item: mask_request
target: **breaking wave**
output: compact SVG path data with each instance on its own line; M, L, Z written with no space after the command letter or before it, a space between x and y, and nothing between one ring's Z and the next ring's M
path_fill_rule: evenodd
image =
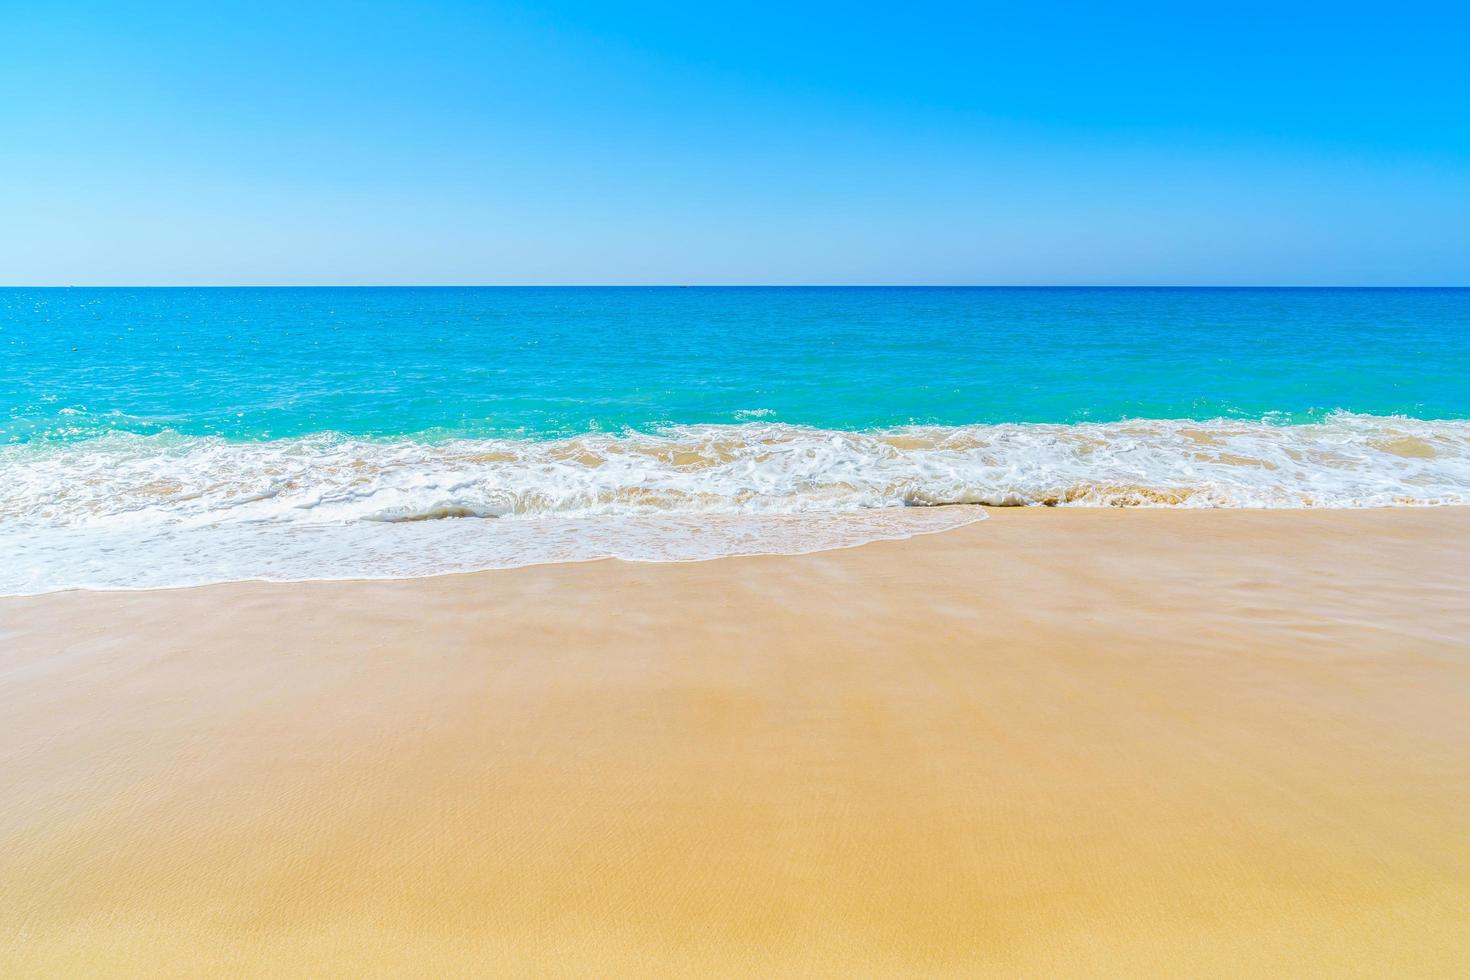
M946 528L980 518L974 510L915 511L950 504L1020 505L1328 508L1470 503L1470 422L1336 414L1311 425L1280 425L1258 421L1143 420L1075 425L1009 424L841 432L758 422L666 428L655 433L593 434L558 440L363 440L333 434L258 442L120 433L74 442L35 441L0 447L0 544L12 558L0 572L0 594L82 587L144 587L242 579L393 577L598 557L663 560L816 550Z

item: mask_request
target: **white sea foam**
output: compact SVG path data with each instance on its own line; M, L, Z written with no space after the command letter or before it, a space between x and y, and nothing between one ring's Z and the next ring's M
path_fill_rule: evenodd
M30 443L0 447L0 593L15 594L78 587L156 587L226 580L391 577L611 556L640 560L678 560L741 554L810 551L947 528L979 518L973 508L919 510L943 504L1229 507L1345 507L1470 503L1470 421L1426 421L1338 414L1316 424L1291 426L1245 421L1135 421L1097 424L916 427L853 434L765 423L676 427L654 434L590 435L560 440L369 441L329 435L246 443L171 435L114 435L77 443Z

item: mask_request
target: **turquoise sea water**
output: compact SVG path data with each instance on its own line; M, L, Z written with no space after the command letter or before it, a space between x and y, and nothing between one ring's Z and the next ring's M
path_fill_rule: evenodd
M578 288L349 289L0 289L0 546L11 558L0 571L0 592L182 584L231 579L405 575L602 556L664 559L823 548L947 527L979 517L970 504L1329 507L1470 503L1470 289L1320 289Z
M329 431L362 436L447 435L545 437L751 420L751 415L791 424L849 431L908 424L1053 423L1149 418L1314 420L1334 411L1433 418L1470 417L1470 290L682 288L320 289L0 289L0 442L86 437L116 430L262 440Z

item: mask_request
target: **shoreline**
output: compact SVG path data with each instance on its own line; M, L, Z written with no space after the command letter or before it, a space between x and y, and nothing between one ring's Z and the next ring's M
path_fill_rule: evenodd
M70 588L170 587L234 581L375 580L609 557L663 560L771 553L802 554L954 524L966 505L1065 505L1296 509L1470 504L1470 420L1435 421L1334 412L1315 422L1287 426L1263 419L1131 419L1127 421L906 427L850 431L772 422L670 426L651 431L593 432L557 438L370 438L333 434L240 440L165 432L142 436L121 431L54 441L43 432L0 449L0 479L13 489L0 502L0 549L13 557L0 565L0 595L40 594Z
M0 965L8 975L206 973L369 975L501 973L1045 974L1450 973L1470 957L1459 910L1470 904L1470 608L1470 507L1346 510L992 508L978 524L834 551L685 562L586 561L404 579L219 584L150 591L72 591L0 599L0 709L12 720L0 740Z
M612 554L575 558L529 560L522 564L468 568L455 568L415 574L388 574L377 576L314 577L300 578L246 578L155 586L75 586L28 593L0 594L0 600L32 598L76 592L105 593L161 592L235 585L309 585L315 583L374 583L430 579L448 576L475 575L553 565L572 565L612 561L636 564L686 564L738 558L800 557L861 547L884 541L897 541L942 533L985 520L988 505L949 504L918 508L921 512L956 509L976 511L969 519L959 523L928 528L920 526L882 533L861 540L814 546L806 550L759 552L741 552L683 557L628 557ZM862 512L764 515L706 515L710 519L736 524L750 519L783 521L799 525L807 517L831 518L903 515L903 509L893 508ZM690 515L671 515L686 525L694 523ZM481 518L453 518L450 520L485 520Z
M1126 510L1199 512L1296 513L1390 513L1406 510L1445 510L1470 512L1470 503L1414 503L1349 507L1186 507L1171 505L939 504L914 508L923 511L974 510L976 516L965 522L948 526L908 529L901 532L852 542L818 546L798 551L742 552L684 557L628 557L610 554L579 558L559 558L527 561L523 564L375 576L280 578L232 578L174 585L116 586L72 586L27 593L0 593L0 603L15 599L30 599L73 593L100 594L128 594L162 592L241 585L290 586L329 584L407 582L447 577L483 575L546 566L593 564L603 562L662 565L682 565L738 559L797 558L855 549L881 543L949 533L985 520L993 513L1030 513L1062 510L1077 512L1113 512ZM797 523L808 515L798 514L713 515L735 523L747 517L782 519ZM858 515L904 513L898 508L854 513ZM484 518L455 518L451 520L480 520ZM690 515L678 515L688 521Z

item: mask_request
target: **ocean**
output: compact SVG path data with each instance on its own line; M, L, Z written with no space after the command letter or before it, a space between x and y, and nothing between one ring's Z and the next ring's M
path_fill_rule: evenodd
M812 288L670 288L0 288L0 595L86 588L167 587L236 580L394 577L605 557L658 561L817 550L949 528L984 516L973 504L1012 505L1305 508L1467 504L1470 492L1470 289Z

